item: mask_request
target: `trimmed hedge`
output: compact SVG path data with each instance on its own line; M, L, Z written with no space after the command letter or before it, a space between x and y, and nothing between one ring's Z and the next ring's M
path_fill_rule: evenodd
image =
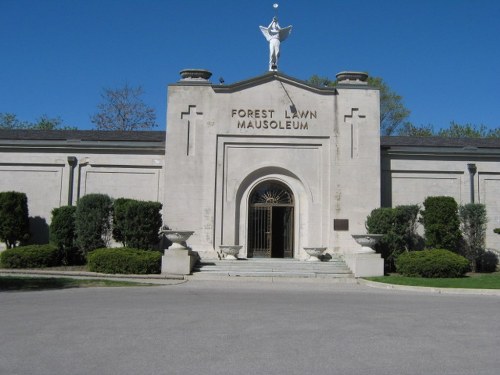
M77 204L75 215L76 244L80 251L85 255L89 252L95 249L102 248L108 245L111 230L112 200L108 195L102 194L89 194L80 198Z
M430 250L416 251L401 254L396 261L396 268L399 273L404 276L419 276L429 278L445 278L462 277L469 269L469 261L465 258L448 250L440 249L434 249Z
M60 265L60 253L58 248L51 244L46 244L44 245L32 245L8 249L0 253L0 261L3 268L38 268L56 266Z
M90 252L87 256L89 271L96 272L116 274L146 274L161 273L161 261L162 253L158 251L143 250L130 248L101 248Z
M128 202L132 201L132 199L126 198L116 198L113 203L113 222L112 235L115 241L122 243L126 247L124 234L125 228L124 228L126 220L126 209Z
M146 201L141 201L121 198L114 201L114 209L113 236L116 241L122 242L125 247L145 249L155 249L159 241L159 233L162 223L162 219L161 212L162 204L158 202Z
M29 230L29 223L28 200L25 193L10 191L8 192L0 192L0 240L5 242L7 248L11 248L16 247L19 242L22 246L28 240L30 235Z
M486 251L481 254L479 258L477 263L478 271L487 273L494 272L497 270L498 263L499 261L498 257L494 252L486 250Z
M485 252L487 221L486 205L478 203L470 203L459 207L459 214L461 222L461 228L464 241L463 240L462 254L469 260L473 272L480 268L481 259Z
M416 230L417 218L420 210L418 205L404 205L393 208L382 208L374 209L366 219L366 226L368 233L379 234L384 235L375 248L382 256L385 260L388 271L392 271L396 268L394 263L397 256L405 251L414 250L418 249L421 240Z
M52 218L50 226L50 243L51 243L58 247L61 257L61 263L65 265L78 265L86 263L83 255L76 246L75 219L76 206L61 206L63 207L56 208L52 210Z
M425 243L427 248L442 249L448 249L458 253L462 237L460 229L460 222L458 214L458 206L454 198L447 196L435 196L431 197L427 197L423 204L425 209L421 212L425 233Z

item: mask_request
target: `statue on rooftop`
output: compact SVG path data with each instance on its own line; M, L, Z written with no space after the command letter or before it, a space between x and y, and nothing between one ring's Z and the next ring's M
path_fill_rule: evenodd
M259 26L264 36L269 43L270 52L269 71L277 71L278 60L280 55L280 43L286 39L290 34L293 26L290 26L283 28L279 26L277 17L273 17L272 21L268 27Z

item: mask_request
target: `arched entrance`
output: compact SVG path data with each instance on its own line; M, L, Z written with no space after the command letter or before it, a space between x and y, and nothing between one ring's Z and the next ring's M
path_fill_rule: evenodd
M248 246L247 257L288 258L293 257L294 219L294 202L293 195L289 188L281 182L275 181L264 181L256 186L250 194L249 204L248 237Z

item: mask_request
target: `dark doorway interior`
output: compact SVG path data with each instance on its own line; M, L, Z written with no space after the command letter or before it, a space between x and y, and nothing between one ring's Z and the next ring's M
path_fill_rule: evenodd
M291 223L293 207L272 207L272 233L271 258L279 258L292 257L292 241L291 232L292 230Z
M284 185L278 182L264 182L256 187L251 195L249 210L248 251L247 257L288 258L293 257L293 247L294 209L293 198L288 188Z

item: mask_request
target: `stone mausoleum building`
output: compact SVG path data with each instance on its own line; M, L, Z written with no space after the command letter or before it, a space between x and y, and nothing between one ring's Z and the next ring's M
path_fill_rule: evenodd
M0 191L22 191L28 195L33 239L40 242L48 241L48 226L52 208L75 203L82 196L89 193L105 193L114 198L125 197L163 202L164 224L174 229L195 231L188 244L203 258L215 258L220 245L242 245L240 257L254 257L307 259L304 247L326 247L329 254L342 254L351 268L368 267L365 273L380 274L380 258L363 258L352 235L366 233L365 221L368 214L377 207L422 203L427 196L450 195L460 204L478 202L486 204L488 215L487 247L500 249L500 237L492 232L500 224L500 141L493 139L454 139L446 138L380 137L380 92L366 83L367 74L347 72L337 74L338 84L335 88L319 88L275 71L230 85L212 84L207 70L184 70L180 81L168 86L167 132L116 132L0 130Z

